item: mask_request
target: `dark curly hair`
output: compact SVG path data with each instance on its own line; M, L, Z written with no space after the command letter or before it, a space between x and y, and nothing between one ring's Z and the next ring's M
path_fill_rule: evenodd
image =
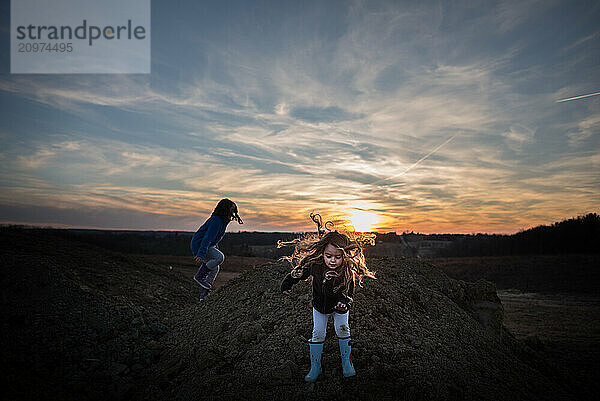
M225 198L220 200L212 213L213 217L215 215L219 216L223 218L228 222L234 219L240 224L243 224L243 222L239 215L237 206L234 202L229 199Z

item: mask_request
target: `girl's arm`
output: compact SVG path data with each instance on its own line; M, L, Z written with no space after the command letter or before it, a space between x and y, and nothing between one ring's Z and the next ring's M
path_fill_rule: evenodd
M350 308L353 301L354 284L354 280L351 280L349 286L347 293L348 294L344 294L344 291L340 292L338 300L338 304L336 305L336 309L337 309L344 312Z
M280 291L285 294L288 295L293 286L300 281L308 278L311 274L311 268L304 267L301 276L297 278L292 277L291 273L287 274L281 284Z
M213 215L214 218L209 219L209 224L200 244L198 251L196 256L204 259L210 244L215 238L218 233L219 227L219 217Z

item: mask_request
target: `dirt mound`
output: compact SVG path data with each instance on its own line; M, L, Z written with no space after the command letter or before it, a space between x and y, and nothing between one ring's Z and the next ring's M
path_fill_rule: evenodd
M323 356L323 374L313 386L302 381L310 365L307 342L312 330L309 282L300 282L288 297L279 294L279 283L290 268L282 263L271 263L255 268L232 280L201 303L192 307L176 321L171 332L164 338L165 352L150 381L145 397L149 399L350 399L362 398L422 400L572 400L570 381L530 348L518 342L502 325L502 309L493 284L482 280L473 284L451 279L435 266L416 260L378 259L369 261L371 268L377 272L378 280L366 280L365 287L357 292L350 320L353 343L353 359L358 376L348 379L342 377L336 337L330 320Z
M189 278L172 271L165 266L155 265L124 255L68 240L42 230L24 230L1 228L0 233L0 283L2 287L0 333L1 349L0 384L7 399L51 400L122 399L136 396L139 381L147 375L151 367L160 362L160 354L163 348L161 339L170 328L174 314L194 304L197 290Z

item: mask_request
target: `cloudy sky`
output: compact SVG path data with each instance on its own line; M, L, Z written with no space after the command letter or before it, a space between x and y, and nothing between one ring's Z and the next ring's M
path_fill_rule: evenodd
M0 222L63 227L194 230L208 217L219 198L228 197L237 203L246 224L231 223L229 230L294 231L312 228L308 215L313 210L330 219L377 231L453 232L460 233L489 232L507 233L600 210L600 95L565 101L560 100L600 92L600 3L593 1L313 1L213 1L152 1L151 74L127 75L10 75L9 40L10 34L9 1L1 1L0 120Z

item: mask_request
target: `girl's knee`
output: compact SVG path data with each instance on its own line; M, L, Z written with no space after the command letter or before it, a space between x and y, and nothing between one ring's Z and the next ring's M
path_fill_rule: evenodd
M210 252L208 253L207 254L208 258L207 258L206 262L210 269L214 269L217 266L221 265L223 262L225 258L222 252L215 248L210 248Z
M338 338L345 338L350 336L350 329L348 325L349 324L344 323L339 325L335 325L336 336L337 334Z
M326 333L325 332L317 331L313 331L311 342L324 342L326 337Z

